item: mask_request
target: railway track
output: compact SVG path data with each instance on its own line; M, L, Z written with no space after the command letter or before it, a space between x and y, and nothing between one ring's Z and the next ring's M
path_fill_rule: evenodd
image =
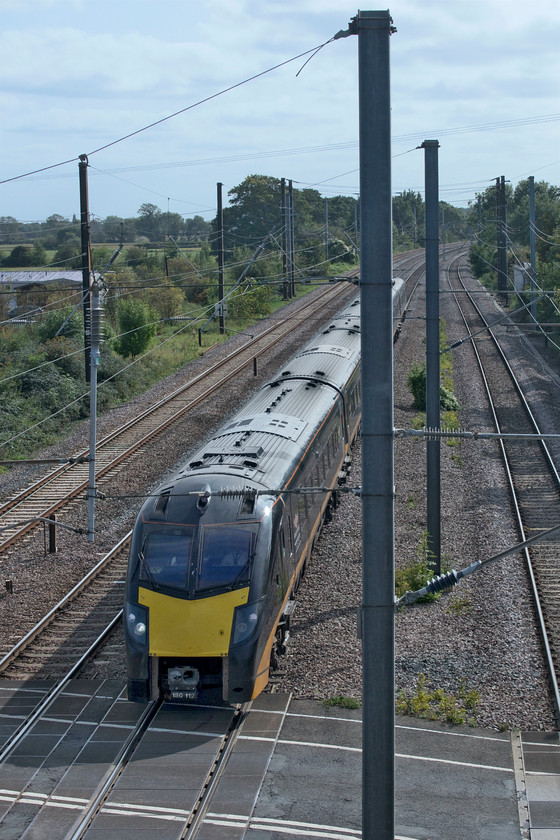
M86 687L68 677L41 695L38 703L4 743L0 752L0 766L13 775L13 782L2 790L2 832L5 837L26 837L29 830L34 837L75 840L96 836L99 830L108 836L106 821L118 820L120 837L135 836L146 829L146 820L151 818L150 827L163 828L171 820L176 840L190 840L196 836L224 773L251 704L234 708L214 706L174 709L159 700L143 705L124 704L120 690L108 681ZM150 760L149 784L138 803L130 792L138 783L137 769ZM65 759L52 761L35 746L37 739L54 742ZM182 751L181 762L174 773L170 768L180 744ZM3 708L6 726L13 723L9 710ZM162 798L162 789L165 785L168 794ZM27 757L21 766L21 754Z
M296 315L275 322L263 332L217 362L205 371L99 441L96 450L96 479L106 475L188 412L210 398L223 384L250 365L261 355L270 350L291 333L297 331L304 320L320 306L342 295L346 288L344 284L333 284L325 289L311 301L302 303ZM42 519L47 519L89 488L89 450L83 450L73 458L73 463L57 467L27 488L0 505L0 552L18 540Z
M495 425L495 431L504 434L541 435L541 430L517 376L507 358L501 343L509 327L494 308L484 303L489 298L475 294L481 289L477 281L466 280L461 262L457 259L448 275L449 288L461 291L460 300L454 295L468 334L473 335L472 344L484 382ZM538 535L559 524L560 498L560 478L554 458L546 442L501 439L499 444L506 470L521 542ZM558 532L524 549L524 553L550 676L557 720L560 723L560 586L558 575L560 552L560 536Z
M0 660L0 677L21 680L48 678L61 680L65 678L66 672L88 655L93 653L103 643L121 617L130 537L130 532L89 572L16 644L5 653Z
M284 318L221 359L206 370L97 442L95 455L96 463L96 481L123 466L126 460L173 424L211 398L223 384L251 365L256 366L258 358L281 342L290 333L296 332L311 313L316 313L317 307L344 295L345 284L331 284L311 301L301 304L296 316ZM0 503L0 552L13 545L39 523L52 518L71 501L88 491L89 479L89 449L84 449L73 456L71 463L57 466L20 492ZM405 270L410 284L417 282L422 273L423 256L417 253L400 257L395 266L395 270ZM349 273L350 279L359 275L359 268Z

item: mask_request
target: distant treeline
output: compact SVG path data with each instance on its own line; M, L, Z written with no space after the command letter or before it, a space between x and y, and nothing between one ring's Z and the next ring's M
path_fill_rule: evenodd
M75 215L70 219L55 213L44 221L21 222L11 216L0 216L0 268L39 268L62 265L69 268L81 266L81 235L79 218ZM124 218L114 215L102 219L90 218L90 238L93 245L122 242L161 248L172 239L184 248L197 248L207 242L212 252L217 253L217 218L207 222L199 215L185 217L178 213L164 212L155 204L143 203L134 218ZM239 247L255 248L267 237L281 241L286 224L286 215L282 213L280 180L269 176L252 175L228 192L230 204L223 209L226 256ZM325 241L326 234L334 250L357 252L359 236L359 202L356 197L339 195L325 199L315 188L293 189L293 221L295 238L300 247L305 242L310 248ZM424 202L419 192L405 191L393 199L393 232L395 250L424 246ZM465 210L442 202L440 206L445 223L446 241L454 241L465 236Z

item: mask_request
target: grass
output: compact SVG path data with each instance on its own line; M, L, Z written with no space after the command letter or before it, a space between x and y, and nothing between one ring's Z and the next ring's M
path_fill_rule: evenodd
M341 695L336 695L332 697L324 699L321 703L326 707L335 707L349 709L359 709L361 706L361 700L352 697Z
M410 562L404 566L395 570L395 594L398 599L408 591L416 592L417 590L422 589L433 576L432 559L431 553L428 547L428 531L423 531L416 545L417 559ZM435 593L431 593L418 598L418 603L431 602L439 598L439 594Z
M466 596L455 596L446 611L447 614L464 615L470 614L472 607L472 601Z
M466 680L463 680L456 695L441 689L433 689L428 686L426 675L419 673L415 691L408 694L403 691L399 692L396 702L396 710L397 714L421 718L434 721L438 720L455 725L467 724L471 726L476 726L475 712L480 698L480 693L474 689L467 689Z

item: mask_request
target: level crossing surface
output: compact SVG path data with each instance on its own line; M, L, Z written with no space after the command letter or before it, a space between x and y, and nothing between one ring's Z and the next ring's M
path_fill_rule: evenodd
M198 827L197 840L285 840L290 837L320 840L358 840L361 836L361 711L325 706L317 701L292 699L288 694L263 694L253 703ZM560 840L560 741L558 732L500 732L398 717L396 723L396 761L395 838L406 840ZM93 790L141 712L142 706L128 702L115 681L73 680L62 699L0 767L0 838L8 827L10 840L61 840L79 816ZM228 709L206 712L164 704L86 836L88 840L129 840L133 837L176 840L194 799L218 734L216 725ZM18 684L0 680L0 747L47 686L40 681ZM79 746L83 753L77 764L69 761ZM18 818L25 827L17 834Z

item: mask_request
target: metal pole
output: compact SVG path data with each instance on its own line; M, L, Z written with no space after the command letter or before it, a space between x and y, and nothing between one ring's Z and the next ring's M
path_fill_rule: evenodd
M479 245L482 244L482 198L479 194L477 203L478 221L478 227L477 242Z
M217 211L218 233L218 282L219 288L218 292L219 304L219 329L221 334L225 333L224 315L223 311L224 287L224 234L223 219L222 192L223 183L217 182Z
M97 391L97 371L99 364L99 358L101 334L101 324L102 312L100 304L99 286L95 279L91 287L92 300L91 323L91 345L90 362L91 366L90 385L90 438L89 461L88 504L88 542L94 542L95 528L95 500L96 496L95 475L96 437Z
M392 312L392 224L389 37L393 29L389 11L361 11L352 21L359 43L359 114L361 229L360 266L362 381L362 442L363 446L362 515L363 587L361 615L363 678L362 840L394 840L394 542L393 367Z
M325 258L328 262L329 256L329 244L328 246L329 238L328 213L328 200L325 196L324 201L324 232L325 254Z
M426 427L440 429L440 364L439 341L439 253L438 230L438 156L439 141L435 140L426 140L421 144L425 151L426 253ZM427 444L427 526L428 536L427 545L431 562L436 573L440 575L441 557L440 465L440 440L429 440Z
M288 183L289 197L289 206L290 210L289 214L290 236L290 257L289 261L290 271L290 297L295 297L295 243L294 204L293 183L290 179Z
M505 226L505 176L496 177L497 203L497 271L498 293L505 296L505 302L507 305L507 272L506 249Z
M82 280L83 300L84 332L85 367L85 376L86 382L90 382L90 355L91 305L90 294L91 272L91 259L89 229L88 181L87 174L88 160L87 155L83 154L79 156L79 177L80 199L81 231Z
M501 192L501 269L504 294L504 302L507 307L508 301L508 273L507 250L507 212L506 197L505 176L501 176L500 182Z
M283 285L283 300L287 300L289 297L288 291L287 268L287 245L288 241L287 228L286 186L286 179L281 177L281 216L282 238L282 263Z
M291 221L292 213L292 195L291 190L289 190L286 199L286 252L287 258L286 265L287 271L286 278L286 282L289 300L292 296L292 285L291 281L292 275L292 225Z
M537 329L537 318L535 294L536 284L536 232L535 227L536 223L535 200L535 193L534 176L529 176L529 201L530 223L530 256L531 270L530 268L531 303L530 310L533 321L534 329Z

